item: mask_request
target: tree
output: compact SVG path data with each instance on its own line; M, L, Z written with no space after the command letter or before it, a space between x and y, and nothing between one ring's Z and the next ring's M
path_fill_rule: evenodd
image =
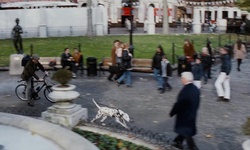
M250 0L237 0L235 4L243 10L250 11L250 6L249 8L250 4Z
M168 34L169 32L169 22L168 19L169 21L168 16L168 7L167 0L163 0L163 34Z

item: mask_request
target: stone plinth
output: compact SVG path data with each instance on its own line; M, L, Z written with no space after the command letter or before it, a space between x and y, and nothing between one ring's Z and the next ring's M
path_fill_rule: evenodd
M40 25L39 28L39 37L44 38L48 37L47 36L47 29L46 25Z
M200 8L196 7L194 9L193 24L193 33L199 34L200 32L201 34L201 25L200 18L201 20L200 13Z
M155 28L154 13L154 8L153 7L149 7L148 10L148 17L147 32L149 34L155 34Z
M21 66L21 61L23 57L23 55L21 54L14 54L10 55L10 61L9 74L12 75L21 75L21 74L23 70L23 66Z
M242 147L244 150L250 150L250 140L245 140L247 141L243 142Z
M47 121L67 127L71 128L78 124L80 120L87 120L88 117L87 108L83 108L79 105L72 103L72 101L80 95L78 92L74 91L75 87L75 85L68 85L68 87L59 87L59 85L56 85L52 87L53 92L51 92L48 96L57 102L52 106L46 109L48 110L44 112L42 112L42 118Z

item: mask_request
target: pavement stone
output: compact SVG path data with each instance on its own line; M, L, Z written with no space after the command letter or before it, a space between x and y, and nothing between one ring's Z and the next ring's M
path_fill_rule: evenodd
M107 80L106 77L108 74L106 71L106 75L91 77L85 76L74 79L70 82L78 87L75 89L80 93L81 97L73 101L87 108L88 108L89 118L91 119L97 114L97 109L91 99L93 98L100 104L104 104L111 107L116 107L128 113L132 119L132 122L127 125L132 126L136 126L157 133L166 134L169 138L173 138L177 135L173 131L173 129L175 118L170 118L168 114L176 100L177 95L182 87L181 83L176 71L175 70L174 75L170 80L170 83L173 87L173 89L162 94L157 91L156 81L154 79L152 74L144 73L132 73L133 88L127 88L124 84L119 87L113 82ZM244 59L242 65L242 71L238 73L236 66L236 61L233 60L232 66L232 71L230 75L231 93L231 101L228 103L218 102L216 101L217 97L214 85L216 78L219 73L219 66L213 66L212 79L210 79L206 85L202 85L201 91L202 95L200 107L198 114L198 118L197 123L198 133L195 137L196 143L201 150L242 150L241 144L250 137L242 134L242 126L250 115L249 107L250 105L250 92L249 88L250 84L250 59ZM14 92L15 86L18 84L19 76L9 76L9 71L0 71L0 108L25 109L36 109L41 112L46 110L47 107L53 105L41 95L41 99L35 102L35 108L29 108L25 102L18 100ZM110 120L114 118L109 118L106 120Z

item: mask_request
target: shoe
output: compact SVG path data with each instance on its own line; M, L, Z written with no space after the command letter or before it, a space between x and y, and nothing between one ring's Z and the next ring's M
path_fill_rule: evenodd
M128 89L130 87L131 89L132 86L131 85L127 85Z
M161 88L156 89L159 91L163 89Z
M34 106L34 103L32 102L28 102L28 106L34 107L32 106Z
M224 97L222 101L227 102L229 102L229 99L225 98Z
M237 68L238 71L241 71L240 68Z
M41 97L37 96L33 99L35 100L39 100L40 98Z
M76 78L76 74L74 73L72 73L72 78Z
M108 81L113 81L113 79L107 78Z
M117 80L116 82L116 83L119 88L120 84Z
M177 149L183 150L183 145L179 143L175 142L174 141L171 145L172 147L179 148Z
M219 96L217 100L218 101L224 101L224 97L223 96Z

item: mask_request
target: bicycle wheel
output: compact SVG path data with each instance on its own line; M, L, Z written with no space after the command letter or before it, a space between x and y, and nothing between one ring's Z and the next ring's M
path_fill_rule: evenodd
M53 103L57 102L55 101L48 96L48 94L52 92L51 86L46 86L44 90L44 95L47 100Z
M23 101L27 101L28 99L26 97L26 87L28 87L24 84L19 84L15 89L15 93L18 98Z

